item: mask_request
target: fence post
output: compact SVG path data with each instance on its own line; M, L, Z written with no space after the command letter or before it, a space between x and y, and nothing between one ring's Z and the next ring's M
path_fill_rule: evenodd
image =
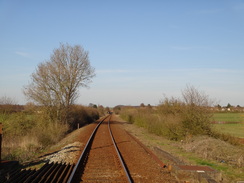
M1 158L2 148L2 123L0 123L0 165L2 160Z

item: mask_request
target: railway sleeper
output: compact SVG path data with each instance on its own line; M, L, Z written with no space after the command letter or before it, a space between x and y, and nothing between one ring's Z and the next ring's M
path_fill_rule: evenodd
M74 164L58 163L45 163L39 170L35 170L27 169L22 170L18 168L15 168L11 170L6 171L2 171L1 174L0 182L7 183L43 183L47 182L54 183L66 183L74 167Z

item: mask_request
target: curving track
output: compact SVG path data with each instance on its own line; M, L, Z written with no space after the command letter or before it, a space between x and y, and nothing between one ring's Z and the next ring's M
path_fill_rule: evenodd
M109 115L101 121L97 126L93 132L84 149L68 181L68 183L81 182L133 182L129 174L114 140L112 132L110 128L110 121L111 115Z

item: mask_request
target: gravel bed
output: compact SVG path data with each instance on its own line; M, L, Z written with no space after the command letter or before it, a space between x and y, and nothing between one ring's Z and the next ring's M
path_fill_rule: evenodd
M57 151L47 154L43 156L42 156L41 160L51 162L57 162L61 163L72 164L76 163L77 158L81 152L81 148L83 144L83 143L77 141L77 142L72 143L65 146L61 149Z

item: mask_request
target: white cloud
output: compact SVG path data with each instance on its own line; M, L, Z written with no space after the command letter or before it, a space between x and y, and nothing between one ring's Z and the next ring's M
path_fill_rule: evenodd
M31 56L32 55L26 52L18 51L17 51L14 53L23 57L30 58Z

